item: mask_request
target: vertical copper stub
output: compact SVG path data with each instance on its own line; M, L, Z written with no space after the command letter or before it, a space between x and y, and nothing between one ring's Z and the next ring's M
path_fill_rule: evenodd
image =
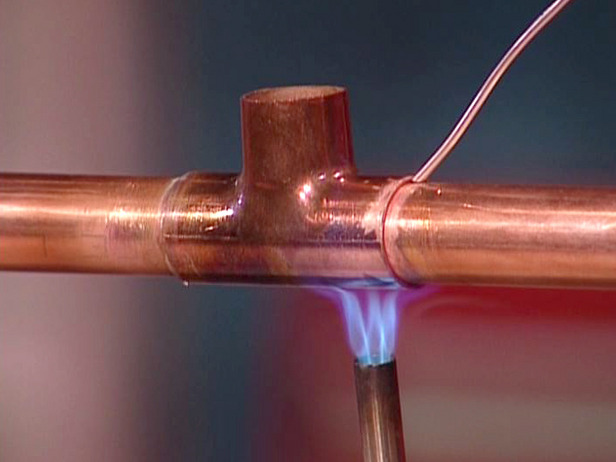
M259 90L244 95L241 101L244 168L242 175L245 182L252 183L287 184L307 177L320 171L329 172L354 173L353 156L347 93L344 88L331 86L294 86Z

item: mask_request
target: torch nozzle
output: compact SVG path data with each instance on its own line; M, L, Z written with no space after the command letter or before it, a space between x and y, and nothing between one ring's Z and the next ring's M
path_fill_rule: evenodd
M404 442L397 374L396 361L392 361L378 365L364 365L356 361L354 367L363 457L365 462L397 462L405 460Z

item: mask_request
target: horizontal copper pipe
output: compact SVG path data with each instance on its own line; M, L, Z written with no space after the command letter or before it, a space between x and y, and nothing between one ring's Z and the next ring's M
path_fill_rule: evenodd
M269 217L252 217L242 208L245 198L234 175L210 175L194 173L179 179L0 175L0 269L7 270L161 274L176 274L185 280L257 282L304 282L323 279L384 278L391 276L381 255L378 229L390 181L372 179L351 179L342 184L334 178L309 187L319 196L304 203L300 196L274 199L285 203L263 208ZM432 282L542 286L571 286L608 287L616 284L616 191L611 189L427 184L401 186L393 196L386 222L385 254L395 276L406 282ZM275 214L276 209L289 212Z
M616 190L604 188L457 185L439 184L405 184L396 191L390 205L386 223L384 250L393 271L400 279L407 281L431 281L445 283L463 283L532 286L587 287L616 287Z
M184 280L199 281L272 282L284 283L356 278L383 278L389 274L381 255L377 234L381 219L376 210L382 182L369 179L354 179L345 184L338 178L316 178L316 182L305 182L295 191L278 190L255 192L253 197L243 188L238 176L192 173L176 179L146 178L50 176L9 174L0 175L0 270L162 274L175 274Z
M0 176L0 270L165 274L169 272L158 242L160 223L159 208L164 194L172 181L166 179L60 176L5 174Z
M93 272L143 274L175 274L184 280L246 282L301 283L396 277L407 284L425 281L473 284L616 287L616 191L608 189L416 184L402 183L393 178L357 177L353 157L346 91L336 87L293 87L257 91L242 98L242 122L244 169L240 175L192 173L176 178L88 177L15 174L0 174L0 270Z

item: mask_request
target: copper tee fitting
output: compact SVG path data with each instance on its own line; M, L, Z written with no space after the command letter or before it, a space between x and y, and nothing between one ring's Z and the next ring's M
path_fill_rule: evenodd
M175 274L184 280L213 281L302 283L365 277L376 278L387 277L389 273L381 257L379 235L383 208L383 187L390 180L357 177L353 160L347 93L343 88L310 86L259 90L244 96L241 101L244 168L240 175L191 172L179 178L82 177L3 174L0 181L0 270L19 270L168 274Z

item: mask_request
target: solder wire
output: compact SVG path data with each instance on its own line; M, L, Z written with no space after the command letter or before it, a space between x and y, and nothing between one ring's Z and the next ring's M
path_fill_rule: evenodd
M480 111L502 77L526 47L572 0L556 0L522 33L498 63L481 87L450 133L438 148L419 170L413 176L408 178L417 183L427 181L432 174L442 163L451 152L465 133Z

